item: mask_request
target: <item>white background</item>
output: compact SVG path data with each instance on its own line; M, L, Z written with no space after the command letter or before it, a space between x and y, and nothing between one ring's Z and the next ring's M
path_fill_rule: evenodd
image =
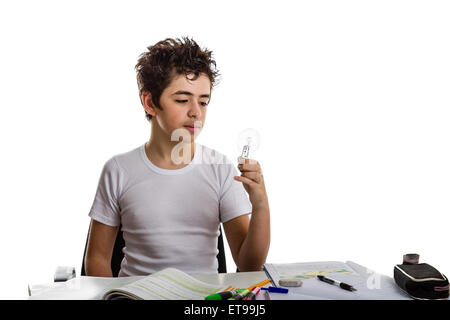
M262 164L271 209L272 237L268 263L332 260L352 260L384 274L392 275L394 265L402 262L403 253L421 253L421 261L432 264L444 273L450 274L448 231L450 196L450 76L450 4L446 1L391 1L221 1L178 1L2 1L0 5L1 207L1 284L0 297L13 299L27 296L27 283L51 282L56 265L75 266L79 275L89 221L88 213L92 203L103 164L112 156L135 148L150 138L150 128L138 99L134 67L138 57L150 45L167 37L191 36L202 46L212 50L223 78L213 92L205 127L197 141L224 153L232 159L237 157L236 139L241 130L251 127L261 134L261 148L252 156ZM227 246L228 269L231 273L235 268Z

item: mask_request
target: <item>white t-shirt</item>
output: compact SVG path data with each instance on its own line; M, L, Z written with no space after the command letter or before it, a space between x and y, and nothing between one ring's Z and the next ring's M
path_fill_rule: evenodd
M97 191L89 216L93 219L107 225L114 226L122 225L123 236L125 241L124 255L119 276L145 275L156 272L167 267L174 267L189 273L217 273L218 262L216 257L218 253L217 244L220 224L242 215L251 213L252 207L242 183L232 178L239 174L236 166L223 154L195 142L194 158L187 166L176 170L163 169L154 165L145 154L145 144L131 151L114 156L105 163L100 177Z

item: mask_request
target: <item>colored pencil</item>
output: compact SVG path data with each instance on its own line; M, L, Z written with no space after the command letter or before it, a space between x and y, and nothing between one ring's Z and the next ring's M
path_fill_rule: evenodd
M271 281L271 279L267 279L263 281L248 288L251 291L253 288L258 287L262 287Z

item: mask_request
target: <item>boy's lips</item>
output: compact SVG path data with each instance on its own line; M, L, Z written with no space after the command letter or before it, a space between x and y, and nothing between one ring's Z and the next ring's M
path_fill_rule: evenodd
M201 128L201 125L199 124L190 124L188 125L184 125L184 127L189 128Z
M194 130L197 130L201 127L188 126L184 126L185 128L192 132L194 132Z
M186 127L193 127L200 128L201 126L201 124L189 124L187 125L183 125Z

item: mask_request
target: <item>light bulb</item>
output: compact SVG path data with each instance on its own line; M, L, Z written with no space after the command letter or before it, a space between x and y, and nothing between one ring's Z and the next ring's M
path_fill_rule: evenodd
M242 158L250 158L250 152L254 153L259 148L260 144L260 136L258 132L254 129L250 128L243 130L238 136L237 142L238 152L240 152Z

